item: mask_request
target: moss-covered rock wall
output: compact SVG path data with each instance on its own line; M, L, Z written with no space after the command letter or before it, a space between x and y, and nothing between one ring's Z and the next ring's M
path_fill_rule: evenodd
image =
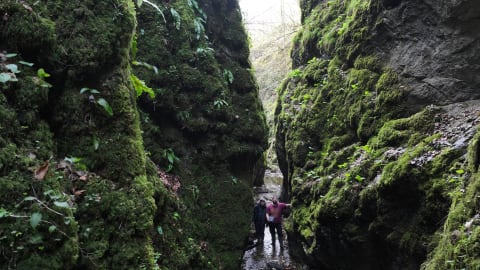
M237 269L248 228L251 203L251 185L262 177L266 132L265 120L257 95L257 87L249 69L247 40L236 1L134 1L25 1L7 0L0 3L0 111L0 269ZM141 83L137 78L146 82L157 96L138 95Z
M188 267L198 264L199 269L222 267L229 269L238 267L250 219L251 197L251 186L262 181L264 167L263 154L266 147L266 124L258 94L258 88L253 78L248 59L249 49L237 1L159 1L155 2L163 12L163 16L152 6L142 6L138 13L139 24L137 34L137 60L157 66L158 73L142 66L134 68L135 73L154 89L157 96L153 99L143 96L140 100L145 146L158 170L178 175L181 187L173 192L174 200L179 200L167 208L168 213L157 224L166 232L157 242L162 245L161 252L169 255L164 257L164 263L173 267ZM182 238L190 240L178 246L175 242ZM216 255L205 258L208 252Z
M480 18L470 11L480 8L474 1L444 1L439 5L426 1L306 1L301 1L303 30L295 38L292 52L293 70L282 84L276 110L276 125L277 153L284 178L284 196L294 204L294 210L287 229L299 255L320 269L439 269L476 268L478 263L477 246L474 242L479 206L471 199L478 194L475 164L476 146L479 107L478 96L478 63L479 34L473 30Z

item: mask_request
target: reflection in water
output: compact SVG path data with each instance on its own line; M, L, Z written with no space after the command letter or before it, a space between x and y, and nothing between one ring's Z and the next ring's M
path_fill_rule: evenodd
M249 270L257 270L270 269L274 267L277 269L298 269L293 267L290 258L288 250L288 244L286 240L284 240L285 247L281 249L277 240L274 246L272 246L271 236L267 229L263 245L258 245L251 249L246 251L244 255L244 261L243 259L242 269Z

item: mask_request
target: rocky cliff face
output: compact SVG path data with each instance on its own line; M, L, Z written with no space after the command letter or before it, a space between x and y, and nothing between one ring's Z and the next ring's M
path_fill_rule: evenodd
M247 233L251 202L250 185L262 175L262 154L266 146L266 128L254 80L249 71L248 48L236 1L149 1L138 7L139 1L33 1L8 0L0 3L0 111L0 269L158 269L198 267L202 269L235 268L241 255L243 232ZM145 80L152 90L147 89L141 80Z
M295 208L288 230L297 243L299 252L320 269L419 269L476 268L480 263L476 255L479 227L478 210L478 155L479 91L478 65L480 41L478 32L474 30L480 21L478 10L480 5L474 1L361 1L306 1L301 1L303 29L296 38L292 55L295 69L282 85L276 113L277 154L285 180L284 196L290 198Z
M203 259L205 263L200 268L218 267L235 268L239 265L239 257L244 244L244 232L248 231L251 211L251 188L254 183L263 181L263 153L266 147L267 128L258 95L258 88L252 75L248 59L249 49L237 1L157 1L164 11L166 23L156 9L144 5L137 16L139 21L137 39L138 47L137 60L159 67L158 73L141 66L133 70L157 92L155 100L144 96L140 101L145 147L151 153L150 157L160 170L166 171L171 164L182 186L176 195L183 201L180 205L172 204L160 225L166 230L164 239L158 238L163 252L170 255L162 262L173 267L188 267L199 264L199 257L205 256L203 249L215 253L215 258ZM179 246L175 242L180 231L183 238L194 239ZM174 220L168 221L175 213L179 214L179 221ZM172 162L167 157L172 154L179 159ZM214 264L206 265L210 259Z

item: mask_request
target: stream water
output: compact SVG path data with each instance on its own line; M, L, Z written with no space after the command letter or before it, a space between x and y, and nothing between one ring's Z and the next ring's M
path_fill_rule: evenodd
M265 232L265 236L263 245L259 245L256 239L253 245L249 246L245 252L243 257L242 266L242 270L295 270L307 270L308 268L296 262L290 257L289 250L288 240L284 232L284 248L280 248L278 240L273 246L270 231L266 227ZM254 188L255 201L258 202L258 200L263 199L270 203L272 198L280 195L281 190L282 176L280 172L267 171L264 179L265 185L261 187Z

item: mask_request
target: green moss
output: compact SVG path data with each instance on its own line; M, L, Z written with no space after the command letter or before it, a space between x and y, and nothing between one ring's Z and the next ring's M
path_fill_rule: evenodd
M468 165L469 169L473 174L465 180L469 181L465 189L463 183L459 183L451 193L452 199L451 207L446 221L442 229L439 230L441 238L430 255L427 261L422 265L422 269L436 269L440 268L449 269L458 269L462 268L469 269L479 268L480 262L477 255L480 250L478 243L480 234L480 228L477 223L478 219L477 215L479 202L478 195L480 191L479 176L476 170L478 166L475 156L477 151L479 133L477 132L474 138L469 145L468 154L470 158Z

